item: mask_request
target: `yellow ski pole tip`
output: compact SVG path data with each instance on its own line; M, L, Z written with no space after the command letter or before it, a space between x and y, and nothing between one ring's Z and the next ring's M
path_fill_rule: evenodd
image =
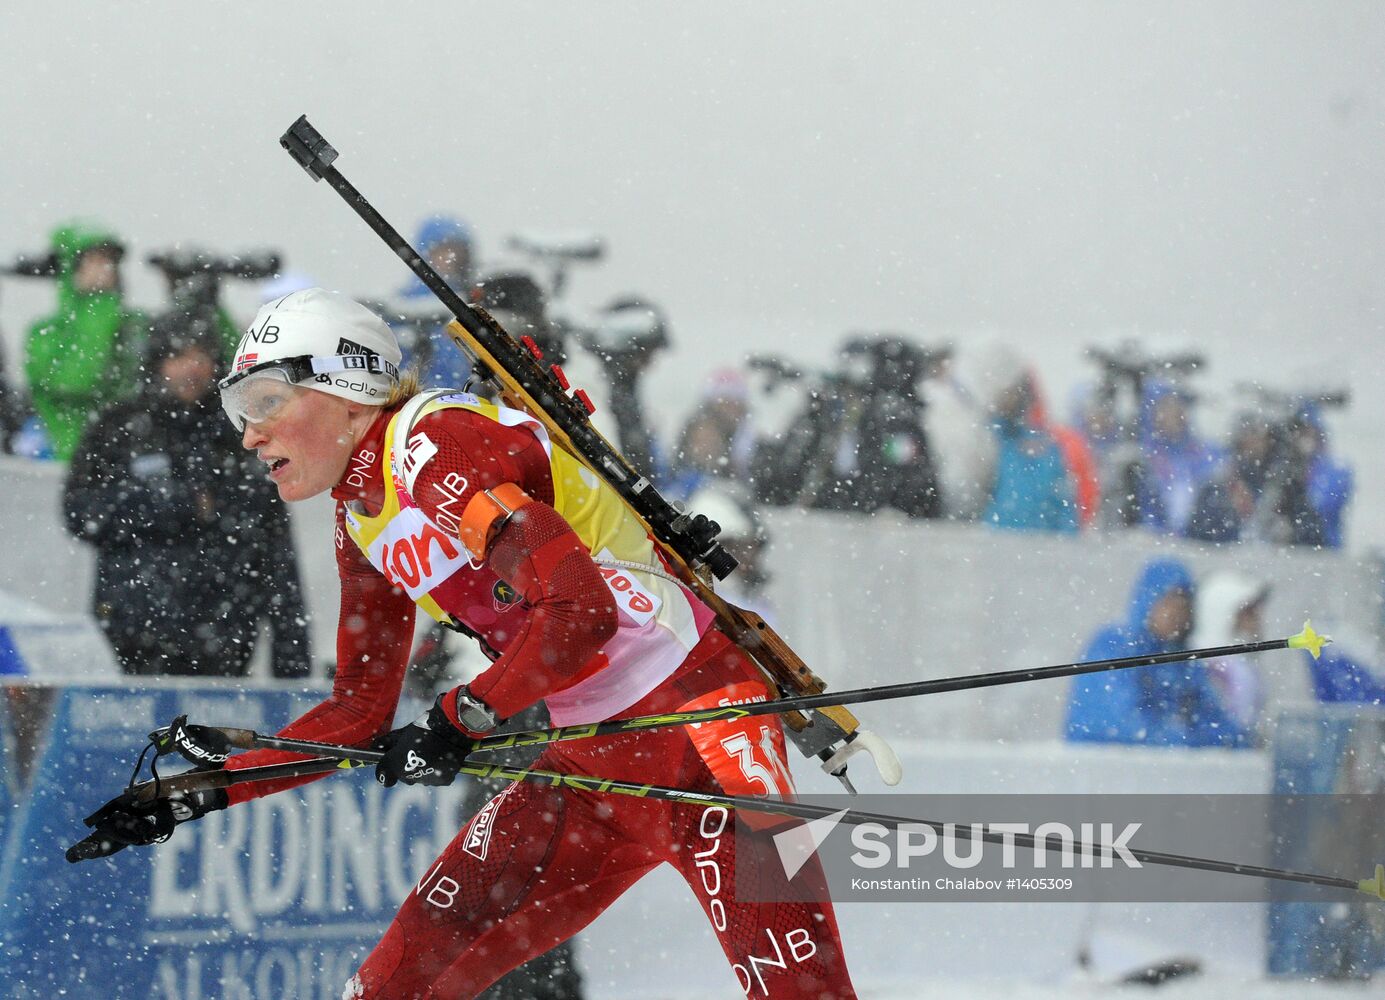
M1315 660L1320 657L1322 646L1332 643L1330 636L1320 635L1312 628L1311 621L1306 621L1303 630L1299 633L1287 639L1287 646L1290 648L1307 649Z
M1358 884L1358 890L1366 894L1385 900L1385 864L1376 864L1373 878L1361 880Z

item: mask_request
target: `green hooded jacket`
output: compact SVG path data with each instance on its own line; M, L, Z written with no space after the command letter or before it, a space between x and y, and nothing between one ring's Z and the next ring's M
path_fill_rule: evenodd
M25 347L25 372L36 411L44 423L57 459L69 460L88 420L108 404L134 396L140 387L142 358L148 323L141 313L125 308L119 291L81 294L74 288L74 271L81 252L104 245L120 246L116 235L91 224L71 223L54 231L51 245L58 264L58 308L54 314L36 322L29 331Z

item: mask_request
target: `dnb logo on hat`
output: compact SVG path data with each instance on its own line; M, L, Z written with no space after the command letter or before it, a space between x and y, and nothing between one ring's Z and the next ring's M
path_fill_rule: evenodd
M386 400L398 382L402 353L394 333L378 315L347 296L319 288L298 290L262 306L238 347L235 367L267 364L280 359L312 358L314 375L310 388L374 406Z
M354 341L344 338L339 338L336 355L346 357L361 357L363 361L360 367L367 370L380 370L391 377L398 378L398 369L393 363L380 357L378 353Z

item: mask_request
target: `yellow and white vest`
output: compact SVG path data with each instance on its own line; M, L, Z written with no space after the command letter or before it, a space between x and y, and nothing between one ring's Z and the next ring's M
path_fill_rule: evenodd
M552 444L543 425L528 414L453 390L424 392L410 400L388 423L382 455L386 499L378 516L368 517L358 504L349 504L345 513L347 532L374 567L409 595L427 614L440 621L465 620L452 596L459 591L460 575L483 570L452 530L428 518L410 495L419 471L438 451L425 433L412 430L421 417L449 408L464 409L533 434L548 455L556 508L586 546L614 598L618 612L618 631L600 651L606 665L571 687L545 697L554 726L601 721L630 706L670 676L712 623L712 612L685 587L663 571L652 540L616 493L568 452ZM452 490L459 497L467 487L458 472ZM573 674L588 665L573 664Z

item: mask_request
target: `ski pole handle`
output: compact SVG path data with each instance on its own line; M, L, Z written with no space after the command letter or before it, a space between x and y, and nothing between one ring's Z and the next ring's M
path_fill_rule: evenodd
M374 764L384 756L382 752L343 747L331 747L335 753L331 756L320 756L310 759L235 770L192 771L161 778L157 784L160 795L218 789L255 781L279 780L320 774ZM131 791L140 802L154 799L156 783L150 780L135 785Z

